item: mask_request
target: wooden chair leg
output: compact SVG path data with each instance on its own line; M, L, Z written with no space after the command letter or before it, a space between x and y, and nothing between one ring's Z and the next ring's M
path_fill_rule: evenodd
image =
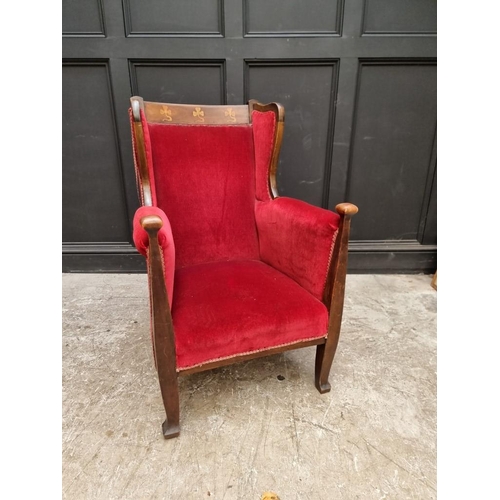
M328 375L325 381L325 379L321 377L322 368L324 359L325 348L325 344L321 344L316 347L315 370L315 385L319 392L323 394L331 390L331 386L328 380Z
M165 440L179 436L180 432L179 417L180 412L179 405L179 393L177 380L173 383L160 383L163 401L167 417L162 426L162 430Z
M158 239L158 231L163 225L163 221L156 215L141 218L141 225L149 233L148 266L148 274L150 290L150 298L152 306L152 334L156 364L159 382L167 418L162 426L163 434L166 439L177 437L180 433L179 420L179 395L176 368L176 354L173 325L165 282L163 258Z
M317 346L315 366L315 386L322 395L332 390L328 378L339 340L342 320L345 288L345 281L347 270L348 246L351 216L358 212L358 207L349 203L341 203L335 207L341 218L338 233L332 258L332 263L327 276L323 301L329 309L329 317L328 332L326 343Z
M315 385L319 392L323 394L331 391L331 386L328 379L338 343L339 335L337 335L336 340L328 344L322 344L317 346L315 364Z

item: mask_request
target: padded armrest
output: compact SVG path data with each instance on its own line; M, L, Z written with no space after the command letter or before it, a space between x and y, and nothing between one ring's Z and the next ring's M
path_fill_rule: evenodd
M135 213L133 224L133 241L138 251L143 255L147 257L147 251L149 247L149 235L142 225L141 220L149 216L156 216L161 219L162 225L158 231L158 240L163 254L164 270L164 275L170 306L172 305L175 268L175 247L171 229L170 223L166 215L160 208L151 206L142 206Z
M338 214L309 204L299 200L284 197L280 197L273 200L256 203L256 220L258 231L261 260L292 278L319 300L322 301L329 264L333 253L333 249L340 222L340 218Z

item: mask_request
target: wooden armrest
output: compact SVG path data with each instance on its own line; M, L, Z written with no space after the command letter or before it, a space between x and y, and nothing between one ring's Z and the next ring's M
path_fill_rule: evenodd
M151 231L155 232L159 230L163 225L163 221L162 220L159 216L155 215L150 215L143 217L140 221L141 225L145 230L149 232Z
M355 215L358 211L359 210L357 206L353 204L349 203L340 203L335 207L338 214L344 216L350 216Z

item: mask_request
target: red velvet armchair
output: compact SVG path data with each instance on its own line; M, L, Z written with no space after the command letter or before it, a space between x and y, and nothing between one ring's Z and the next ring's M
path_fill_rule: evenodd
M252 100L247 106L218 106L182 105L148 102L139 97L132 97L130 114L137 181L142 206L135 213L133 235L136 248L146 257L149 282L153 352L167 418L163 424L163 437L172 438L179 434L179 397L177 377L291 349L316 345L315 384L321 394L330 391L328 377L339 338L343 308L350 219L359 209L350 203L338 204L336 213L294 199L278 196L276 173L284 126L284 108L276 103L264 105Z

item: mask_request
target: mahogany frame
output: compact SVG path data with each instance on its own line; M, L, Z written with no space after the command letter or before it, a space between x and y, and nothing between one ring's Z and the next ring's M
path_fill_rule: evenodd
M161 392L167 417L162 426L163 434L166 439L178 436L180 432L179 419L179 394L177 377L278 353L288 350L316 345L315 374L315 386L322 395L332 389L328 379L340 336L344 299L351 217L358 212L358 207L349 203L340 203L335 208L341 218L328 268L323 300L329 312L328 331L324 338L306 341L217 361L183 370L177 370L174 330L164 276L163 256L158 239L158 232L163 223L159 216L146 216L139 221L149 236L148 263L148 274L152 320L152 341ZM276 126L268 180L271 199L278 198L276 175L284 129L284 107L277 103L263 104L251 99L247 106L221 106L187 105L147 102L135 95L131 99L133 144L137 151L137 172L140 178L140 195L143 206L152 206L152 193L147 164L143 130L141 120L141 109L145 115L147 121L158 123L171 123L217 125L232 125L251 124L253 111L267 112L272 111L276 117Z

